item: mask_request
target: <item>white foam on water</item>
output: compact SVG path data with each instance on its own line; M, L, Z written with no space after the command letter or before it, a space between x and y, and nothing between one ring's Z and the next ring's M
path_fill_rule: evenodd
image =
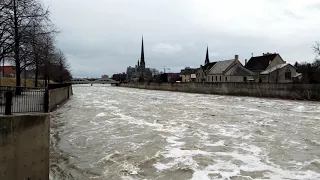
M102 113L97 114L96 117L102 117L107 116L107 114L102 112Z
M89 121L90 123L96 126L100 124L98 123L93 121Z
M166 164L165 164L158 162L157 163L153 165L158 171L162 171L173 168L174 167L181 166L186 166L192 169L197 169L198 165L196 161L193 158L193 156L200 155L209 156L210 154L209 152L198 150L183 150L179 148L172 148L162 155L166 158L173 158L173 160Z
M113 116L114 115L120 116L120 119L123 120L127 121L128 123L137 125L142 126L147 126L154 127L158 129L161 129L163 125L158 123L157 122L156 124L154 120L153 123L151 123L142 119L134 118L136 117L129 116L123 113L119 112L113 112Z
M239 133L237 129L235 128L232 128L228 129L219 129L219 132L216 134L228 137L236 138L241 137L241 134L237 134Z
M198 150L183 150L179 148L173 148L168 151L168 154L163 155L168 158L178 158L191 157L197 155L203 155L207 156L211 155L211 153L206 151Z
M158 162L157 163L153 165L158 171L162 171L172 168L172 165L168 164L165 164Z
M193 174L192 178L190 179L193 180L210 180L210 178L208 176L208 172L202 171L195 171Z
M249 140L250 139L254 136L250 133L250 134L243 136L241 136L243 140L244 139Z
M191 180L200 180L204 179L205 180L210 179L209 176L209 174L214 175L218 176L213 179L219 179L224 180L231 179L229 178L240 174L240 172L237 167L237 166L233 164L229 161L223 162L225 161L217 160L215 164L207 166L204 170L195 169L192 177Z
M298 112L302 112L306 109L305 106L299 105L301 106L298 106L292 109L294 111Z
M184 142L177 141L177 140L181 139L175 136L170 136L166 138L166 140L169 144L170 142L173 147L178 146L184 145L186 143Z
M223 140L219 140L221 141L218 141L214 143L210 144L211 143L206 143L203 145L215 147L218 146L225 146L224 142L226 141Z
M122 171L124 171L131 175L137 175L140 170L139 168L134 165L127 162L125 162L121 165L122 167Z
M237 148L239 148L246 151L251 152L253 155L258 156L259 156L262 151L262 149L256 146L249 144L244 143L240 144L234 144L240 147Z
M277 165L274 164L268 160L267 159L265 164L261 158L257 157L257 156L245 154L241 154L236 151L232 152L220 152L214 153L221 156L230 156L237 160L240 160L243 164L240 166L234 166L233 169L240 172L240 170L248 172L265 171L264 177L272 179L310 179L315 180L320 178L320 174L309 170L307 171L291 171L286 169L282 169ZM225 168L219 173L225 172ZM235 175L240 175L239 173L237 174L233 174L231 177ZM230 162L226 162L227 164Z

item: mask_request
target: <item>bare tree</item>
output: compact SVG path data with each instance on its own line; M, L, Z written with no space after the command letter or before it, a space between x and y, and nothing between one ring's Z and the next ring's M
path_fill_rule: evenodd
M54 36L55 36L57 32L54 28L54 27L51 23L46 21L45 24L41 24L41 22L32 22L32 24L28 30L28 36L26 36L27 44L28 45L30 54L29 53L30 60L25 63L25 68L29 66L29 69L33 69L34 70L35 78L35 87L39 86L38 85L39 73L39 69L42 64L47 60L42 57L46 56L50 57L50 55L46 54L46 50L45 50L48 46L48 42L50 41L54 41ZM52 42L51 45L54 50L53 44Z
M10 4L12 0L2 0L0 3L0 60L2 61L5 57L10 51L11 47L10 38L11 37L9 31L10 27L7 21L9 21L9 17L5 13Z
M16 85L17 87L21 86L21 72L22 66L27 66L26 60L21 58L26 58L27 54L23 57L21 57L21 52L27 48L23 44L27 38L26 37L28 33L26 33L27 28L31 25L32 22L40 22L44 20L44 19L48 19L49 12L43 8L42 4L36 0L4 0L8 2L2 11L3 16L5 21L3 22L3 26L9 28L5 30L9 37L8 41L12 43L13 55L14 60L16 67ZM20 88L17 88L17 94L20 94Z
M1 0L0 5L0 60L5 58L14 62L16 69L16 85L17 87L21 86L21 73L25 72L25 78L27 78L27 70L33 70L35 75L35 86L38 87L38 80L41 75L45 81L46 86L53 75L56 81L63 82L66 77L70 79L71 75L66 57L60 50L57 50L54 44L55 40L55 36L57 32L54 27L49 18L49 11L43 7L39 0ZM20 88L17 88L17 94L20 94Z
M316 41L315 44L314 46L313 44L313 49L315 53L317 56L317 57L320 56L320 43Z

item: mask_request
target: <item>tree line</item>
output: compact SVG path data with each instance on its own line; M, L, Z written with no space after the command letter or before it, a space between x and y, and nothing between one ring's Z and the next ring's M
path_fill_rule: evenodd
M297 72L302 74L302 76L301 83L314 84L319 84L320 82L320 58L319 60L320 54L320 43L318 42L317 41L313 47L314 53L316 54L316 58L313 63L304 62L300 63L297 62L293 65L297 68Z
M21 75L28 70L34 72L34 86L39 87L38 79L45 79L45 86L51 80L58 82L63 82L71 79L71 75L65 54L55 46L55 38L58 32L50 19L50 11L38 0L0 0L0 58L1 62L9 62L15 64L16 74L16 85L17 87L21 86Z

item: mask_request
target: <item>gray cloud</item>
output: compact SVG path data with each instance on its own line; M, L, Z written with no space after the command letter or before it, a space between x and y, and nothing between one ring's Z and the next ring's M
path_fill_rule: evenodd
M61 31L57 39L57 44L67 55L72 68L73 75L83 77L92 76L96 77L102 74L111 74L125 71L127 66L134 66L140 56L141 39L144 35L146 66L162 69L165 65L173 71L178 71L185 66L198 67L204 62L206 46L209 45L210 57L212 61L232 58L235 54L239 55L241 60L250 58L252 53L256 56L268 51L280 53L285 60L292 63L296 61L312 61L314 57L311 47L315 40L320 40L319 30L320 26L316 17L320 15L320 11L310 11L308 7L315 4L317 0L292 1L284 0L279 1L269 0L245 0L241 1L235 0L216 1L206 0L134 0L93 0L89 1L67 0L44 0L45 4L50 5L53 21Z

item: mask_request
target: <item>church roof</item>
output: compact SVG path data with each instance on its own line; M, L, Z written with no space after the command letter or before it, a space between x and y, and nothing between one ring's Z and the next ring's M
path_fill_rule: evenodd
M236 64L229 69L224 75L235 76L247 76L254 75L254 73L253 73L249 70L245 68L242 64L236 63L238 64Z
M142 36L142 43L141 50L141 54L140 61L141 59L140 65L145 65L144 51L144 47L143 38Z
M235 59L231 59L231 60L218 61L212 69L210 67L210 74L221 74L231 65L234 60Z
M206 64L210 62L209 58L208 47L207 45L206 55L205 61L205 65Z
M205 71L209 70L218 62L210 62L208 63L203 66L201 66L202 70Z

